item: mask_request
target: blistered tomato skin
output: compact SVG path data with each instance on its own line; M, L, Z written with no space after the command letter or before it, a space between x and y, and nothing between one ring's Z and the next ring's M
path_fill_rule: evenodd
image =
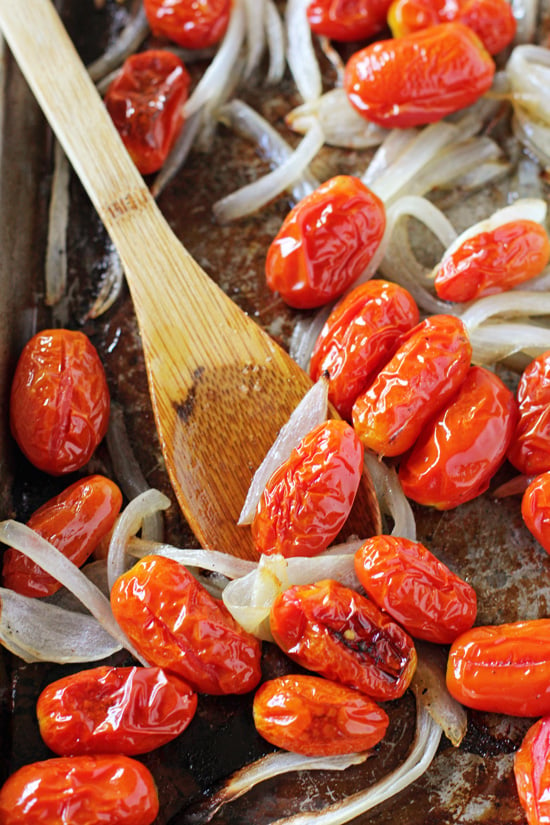
M278 292L286 303L294 308L305 309L319 307L339 297L363 273L380 243L385 229L385 210L382 201L356 177L341 175L330 179L300 201L288 214L268 250L265 269L267 284L272 291Z
M546 351L535 358L524 370L519 380L516 395L519 411L519 417L507 457L518 471L528 476L540 474L550 470L550 351Z
M61 756L104 753L124 754L130 756L149 752L169 742L185 730L193 718L197 704L197 694L179 677L154 667L118 667L100 666L64 677L48 685L41 693L37 702L37 715L41 736L50 750Z
M290 675L276 678L262 684L254 696L253 716L256 729L270 743L280 748L309 756L329 756L366 751L373 747L384 737L389 721L386 712L369 698L358 691L320 677L304 675Z
M109 419L110 397L104 370L96 350L84 333L63 329L40 331L25 345L17 364L11 388L10 405L10 422L12 433L20 448L31 463L39 469L53 475L61 475L81 469L89 460L106 433Z
M154 35L165 37L184 48L193 49L202 49L214 45L220 41L226 31L231 11L231 0L144 0L144 9L150 26Z
M383 456L399 456L411 448L427 423L451 398L461 385L469 369L472 351L464 324L455 316L435 315L425 319L404 336L403 342L393 357L378 374L368 389L356 399L352 412L353 425L365 447Z
M532 717L550 714L550 619L539 619L529 621L490 626L475 627L458 637L450 648L446 678L448 690L455 699L470 708L514 716Z
M524 522L531 533L546 551L550 555L550 470L535 477L527 487L522 497L521 511Z
M417 662L416 652L411 637L388 616L382 613L371 600L333 580L324 580L311 585L296 585L281 593L274 602L270 613L270 626L275 641L286 654L300 665L322 676L361 691L376 700L384 701L401 697L410 684Z
M387 535L379 535L366 540L355 554L355 571L368 596L383 610L399 623L413 637L440 644L449 644L462 633L472 627L476 617L477 603L476 594L473 588L450 570L419 542Z
M472 366L458 391L427 426L399 467L399 477L404 493L417 503L443 510L451 509L473 499L487 490L492 478L504 460L514 432L518 416L517 405L514 395L495 374L483 367Z
M93 825L108 823L112 825L152 825L158 813L159 806L157 793L153 778L148 769L138 761L122 755L97 755L92 756L60 757L30 764L21 768L10 777L0 791L0 821L5 825Z
M325 373L329 375L329 399L343 419L351 421L352 407L357 397L366 390L378 371L388 362L398 348L403 334L413 328L419 321L419 310L412 296L399 285L382 280L372 279L355 288L339 302L327 320L314 347L309 366L310 375L315 382Z
M181 60L169 51L150 50L133 55L126 59L120 72L108 88L105 98L105 105L130 155L141 174L146 175L156 172L161 168L183 124L182 108L188 96L190 78Z
M116 484L103 476L93 475L76 482L35 511L27 522L28 526L50 542L77 566L83 565L100 541L109 534L114 525L122 504L122 493ZM42 597L51 595L62 587L58 582L22 553L12 548L7 548L3 555L2 579L3 585L25 596Z
M170 559L157 556L146 556L116 581L111 592L111 605L116 619L137 649L150 664L166 669L179 675L197 692L216 695L248 692L256 687L261 677L260 660L261 649L258 640L242 630L221 601L213 598L182 565Z
M445 255L435 272L434 287L439 297L446 301L465 302L483 296L505 291L540 274L546 266L550 258L550 241L544 227L533 221L519 220L504 224L490 231L480 233L466 240L450 254Z
M471 29L460 23L445 23L399 38L377 42L354 54L346 65L344 83L348 98L356 110L368 120L387 128L406 128L438 121L447 115L472 104L490 88L495 70L494 61Z
M341 42L349 42L363 40L372 36L382 29L386 23L386 17L391 0L345 0L312 0L307 7L307 16L312 31L319 35Z
M251 528L256 549L261 553L282 555L287 558L294 556L314 556L325 550L343 527L352 507L361 478L363 467L363 447L352 427L345 422L331 419L317 426L301 441L288 458L270 477L260 499Z
M547 825L550 819L550 717L546 716L533 724L524 736L522 743L514 757L514 773L518 795L522 806L526 814L528 825Z

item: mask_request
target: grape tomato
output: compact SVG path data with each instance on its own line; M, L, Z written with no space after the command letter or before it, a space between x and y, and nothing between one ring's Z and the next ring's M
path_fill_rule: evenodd
M522 496L521 509L523 520L529 531L546 551L550 554L550 470L535 477L528 485Z
M527 817L528 825L543 825L550 821L550 797L548 791L550 787L550 717L546 716L534 723L528 730L524 737L520 747L514 757L514 773L519 799Z
M154 34L166 38L184 48L191 49L203 49L214 45L220 41L227 28L231 12L232 0L144 0L144 9L150 26Z
M550 470L550 351L545 351L535 358L528 364L521 374L516 392L519 412L519 417L507 457L518 471L528 476L539 474Z
M391 0L311 0L307 7L307 17L311 28L314 33L341 42L347 42L363 40L372 36L385 27L387 13Z

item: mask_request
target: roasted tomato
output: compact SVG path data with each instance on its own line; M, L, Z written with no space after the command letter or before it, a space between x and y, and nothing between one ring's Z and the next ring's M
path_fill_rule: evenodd
M368 596L414 637L441 644L450 644L458 635L472 627L475 620L477 607L476 593L472 587L450 570L419 542L387 535L379 535L366 540L355 555L355 571Z
M528 825L546 825L550 820L550 797L548 791L550 787L550 717L546 716L533 724L526 733L521 745L514 758L514 774L519 798L522 806L526 813Z
M183 105L187 99L190 82L190 78L181 60L169 51L151 50L133 55L126 59L121 70L109 87L105 97L105 105L130 155L141 174L146 175L158 171L162 166L183 124Z
M446 253L435 271L434 286L439 297L448 301L465 302L487 295L505 291L541 273L550 259L550 242L544 228L539 223L529 220L516 220L466 238L461 244Z
M271 630L275 641L288 656L302 666L327 678L359 690L375 699L383 701L397 698L403 695L409 685L415 670L417 658L413 642L409 635L388 616L380 611L371 600L333 580L325 580L314 584L293 586L278 596L272 606L270 617Z
M380 243L385 229L385 210L382 201L356 177L341 175L330 179L304 198L290 211L268 250L266 261L266 280L270 289L279 293L287 305L302 309L318 307L338 298L363 273Z
M314 556L326 549L342 528L350 512L361 478L363 467L363 447L352 427L347 422L332 419L320 424L302 439L286 461L270 477L260 499L252 525L252 533L255 545L260 553L280 554L286 557L297 556Z
M118 825L151 825L158 814L159 806L157 793L153 778L147 768L138 761L122 755L80 756L55 758L23 766L9 778L0 791L0 820L3 825L59 825L96 825L100 823L110 823Z
M418 307L410 294L400 286L386 281L373 279L358 286L342 299L329 316L317 340L311 358L309 369L312 380L317 381L323 373L329 375L329 399L343 419L350 421L352 408L357 397L366 390L378 372L390 359L399 347L402 335L416 325L419 320Z
M527 487L522 498L521 511L524 522L531 533L546 551L550 554L550 470L535 477Z
M345 88L351 104L365 118L383 127L405 128L437 121L449 114L472 104L491 87L495 69L494 61L470 28L460 23L446 23L413 33L402 38L379 41L354 54L347 63L345 73Z
M116 581L111 591L111 604L116 619L135 647L148 662L178 674L198 692L210 694L245 693L256 687L261 677L260 662L261 644L238 625L222 602L212 597L200 583L179 562L159 556L146 556Z
M458 391L422 432L411 451L400 465L399 476L405 494L414 501L442 510L451 509L476 497L487 490L491 479L504 460L515 428L518 414L514 395L495 374L483 367L472 366Z
M231 10L231 0L144 0L144 9L152 32L157 36L165 37L183 47L190 49L200 49L209 47L219 42L225 33L229 21Z
M197 697L188 684L177 676L155 667L118 667L100 666L63 677L47 686L41 693L37 702L37 714L41 736L51 751L62 756L104 753L124 754L129 756L149 752L167 743L183 732L193 718L197 704Z
M492 626L475 627L458 637L452 644L449 655L447 673L447 686L452 696L464 705L470 708L515 716L535 717L550 714L550 619L540 619Z
M383 456L401 455L411 448L427 423L450 399L462 384L469 369L472 350L464 324L454 316L437 315L428 317L406 334L401 345L393 357L378 374L368 389L356 399L352 412L353 424L364 446Z
M307 7L307 16L311 29L318 35L342 42L347 42L363 40L369 38L385 27L387 13L391 0L312 0Z
M28 526L50 542L77 566L81 566L87 559L101 540L112 530L122 504L122 493L116 484L101 475L93 475L76 482L35 511L27 522ZM9 547L4 553L2 574L4 586L26 596L37 597L49 596L61 587L58 582L22 553Z
M508 460L522 473L528 476L536 475L550 470L550 351L546 351L535 358L525 369L520 378L516 393L519 410L519 418L508 453Z
M78 470L86 464L106 433L109 418L110 398L104 370L96 350L84 333L63 329L55 329L38 332L25 346L17 364L11 388L10 407L10 422L13 435L23 453L37 468L53 475L60 475Z
M256 729L269 743L286 750L310 756L328 756L365 751L373 747L384 737L389 721L386 712L369 698L358 691L329 680L310 675L290 675L276 678L262 684L254 696L253 716Z

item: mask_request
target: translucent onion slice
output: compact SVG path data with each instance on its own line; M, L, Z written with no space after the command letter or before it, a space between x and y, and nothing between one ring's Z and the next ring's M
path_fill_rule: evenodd
M320 67L314 49L311 29L307 18L306 11L309 0L288 0L286 5L285 26L287 41L287 62L299 93L304 101L314 100L322 94L322 79Z
M69 212L69 198L70 164L59 142L55 140L54 147L54 168L52 180L48 219L48 230L45 263L45 302L47 306L54 306L62 299L66 292L67 280L67 231Z
M373 482L377 499L383 513L391 517L393 521L393 528L391 532L394 536L406 538L415 541L417 533L415 517L410 504L404 493L396 471L375 454L365 451L364 459L367 470Z
M343 148L362 149L380 145L388 135L388 131L362 118L351 105L345 91L339 87L329 91L315 99L307 101L294 109L285 117L285 124L294 131L305 135L315 121L320 122L325 136L325 142L330 145Z
M517 25L514 43L518 44L531 43L535 39L537 22L538 4L537 0L511 0L511 6Z
M223 552L205 549L185 548L179 548L168 544L149 541L134 537L129 540L127 552L135 558L142 558L147 555L155 554L167 557L175 560L187 567L195 567L217 573L231 579L244 576L256 569L258 563L231 556Z
M106 265L102 277L101 285L98 293L94 301L87 314L87 318L94 319L99 317L107 311L115 302L120 296L124 280L124 269L119 254L110 240L108 239L105 258Z
M484 137L473 137L444 148L411 180L406 190L409 194L424 195L436 188L457 188L470 191L476 190L490 182L510 172L511 164L505 160L498 144L490 138Z
M538 292L526 290L511 290L505 292L480 298L472 302L460 315L470 334L478 327L496 316L503 317L518 317L550 315L550 293Z
M265 0L244 0L244 5L246 24L246 60L243 75L244 79L249 79L257 70L261 61L266 45L264 21L265 17Z
M82 573L108 598L110 593L107 574L107 563L105 558L97 559L84 565L80 568ZM65 588L61 588L49 596L41 600L73 612L87 613L86 609L80 600L70 591Z
M267 84L275 84L281 81L286 67L285 40L284 25L277 8L273 0L266 0L264 7L264 24L269 55L269 65L266 80Z
M513 50L505 68L512 92L512 99L513 103L528 111L533 116L546 122L550 122L550 108L548 104L548 89L550 85L550 51L542 46L528 44L516 46Z
M469 334L473 352L472 359L475 364L491 364L504 359L516 353L522 352L532 357L550 349L550 329L527 323L501 322L487 323L474 327Z
M416 640L415 645L418 656L417 667L414 674L411 686L417 698L426 708L436 723L442 728L443 732L455 747L459 746L467 732L467 715L464 707L453 698L447 690L445 678L446 662L446 655L444 649L439 646Z
M330 304L321 308L313 314L299 319L295 325L291 337L289 347L289 354L304 371L308 372L311 357L315 344L320 333L333 308L334 304Z
M278 434L274 442L254 475L238 520L238 525L244 525L252 523L258 503L268 480L276 469L288 458L292 451L306 434L328 417L328 379L323 375L306 393Z
M550 166L550 126L542 121L537 121L519 106L516 106L512 123L514 135L529 150L535 155L542 165L548 169Z
M128 56L138 50L149 33L149 27L146 15L142 4L140 3L135 14L131 18L116 40L98 59L88 66L88 71L94 83L101 80L114 69L121 65Z
M26 597L5 588L0 588L0 641L4 647L26 662L37 662L42 661L62 664L98 661L108 657L122 648L122 644L106 631L94 617L78 612L73 612L58 606L47 603L41 599Z
M386 136L373 156L362 176L362 180L365 185L372 187L376 181L384 175L387 171L407 149L419 135L419 129L415 128L410 128L406 129L393 129L386 133Z

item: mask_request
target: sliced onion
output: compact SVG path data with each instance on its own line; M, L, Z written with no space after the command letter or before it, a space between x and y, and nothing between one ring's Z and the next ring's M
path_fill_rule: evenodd
M417 665L411 686L418 700L423 704L437 724L442 728L443 732L455 747L459 746L467 731L467 715L464 707L451 696L446 686L445 676L446 664L446 654L442 647L416 640L415 645L418 656Z
M322 79L321 72L313 44L311 28L305 11L310 0L287 0L285 20L285 24L287 39L287 61L293 78L299 93L304 101L314 100L322 94Z
M131 18L114 43L95 61L87 69L93 81L98 82L114 69L122 64L127 57L139 48L149 33L149 27L146 15L142 4L140 3L136 12Z
M86 317L90 319L98 318L110 308L120 296L124 280L124 269L118 252L112 243L109 238L107 245L105 257L106 265L102 277L101 287L93 303L88 312Z
M45 264L45 302L47 306L54 306L65 296L67 282L67 231L69 212L69 202L70 164L59 142L55 140L54 147L54 168L52 180L48 219L48 231Z
M250 79L253 74L257 71L265 49L265 29L264 25L265 11L265 0L244 0L244 5L246 24L246 42L247 52L243 78Z
M205 549L185 548L179 548L168 544L149 541L134 537L129 540L127 552L135 558L142 558L147 555L155 554L170 558L187 567L195 567L217 573L230 579L241 577L256 569L258 563L231 556L223 552Z
M304 134L309 130L314 122L320 122L325 136L325 142L330 145L345 148L362 149L380 145L388 135L388 131L361 117L351 105L345 91L339 87L325 93L318 98L307 101L294 109L285 117L285 124L294 131Z
M533 357L545 351L550 349L550 329L537 326L527 323L488 322L474 328L469 332L469 336L473 352L472 359L475 364L491 364L504 359L516 353L522 352Z
M530 43L535 39L537 19L538 5L537 0L511 0L511 6L514 17L517 23L516 32L514 40L515 44Z
M436 188L454 188L473 191L480 188L489 182L501 177L510 171L511 164L503 158L502 151L496 142L486 136L470 138L444 148L413 178L407 188L409 194L424 195Z
M298 320L295 325L291 337L289 347L289 354L304 371L309 372L309 365L312 353L316 342L333 308L332 303L321 308L314 314Z
M402 537L415 541L417 533L415 517L410 504L404 493L395 468L389 466L378 456L365 450L364 459L367 470L373 482L377 499L383 513L391 517L394 522L392 532L394 536Z
M419 134L419 129L415 128L408 128L406 129L394 129L387 132L385 137L369 163L362 177L363 183L372 188L377 180L383 176L406 150L410 147Z
M460 316L470 335L478 327L496 316L515 317L550 315L550 293L543 293L526 290L512 290L487 296L477 299L461 312Z
M107 568L107 563L105 558L101 558L87 563L80 568L81 572L103 593L106 598L109 598L110 590L108 583ZM43 598L42 601L61 607L69 611L87 613L87 610L80 600L70 591L65 588L61 588L49 596Z
M284 25L277 8L273 0L266 0L264 7L264 24L269 55L269 66L266 78L267 83L271 84L275 84L281 81L286 67L286 45L285 40Z
M535 155L540 162L546 169L550 168L550 126L544 122L535 120L526 112L518 106L515 109L512 125L515 137L529 150Z
M550 122L550 109L548 105L548 89L550 85L550 50L542 46L528 44L515 46L506 65L506 72L511 88L514 107L518 106L527 111L534 117L546 122Z

